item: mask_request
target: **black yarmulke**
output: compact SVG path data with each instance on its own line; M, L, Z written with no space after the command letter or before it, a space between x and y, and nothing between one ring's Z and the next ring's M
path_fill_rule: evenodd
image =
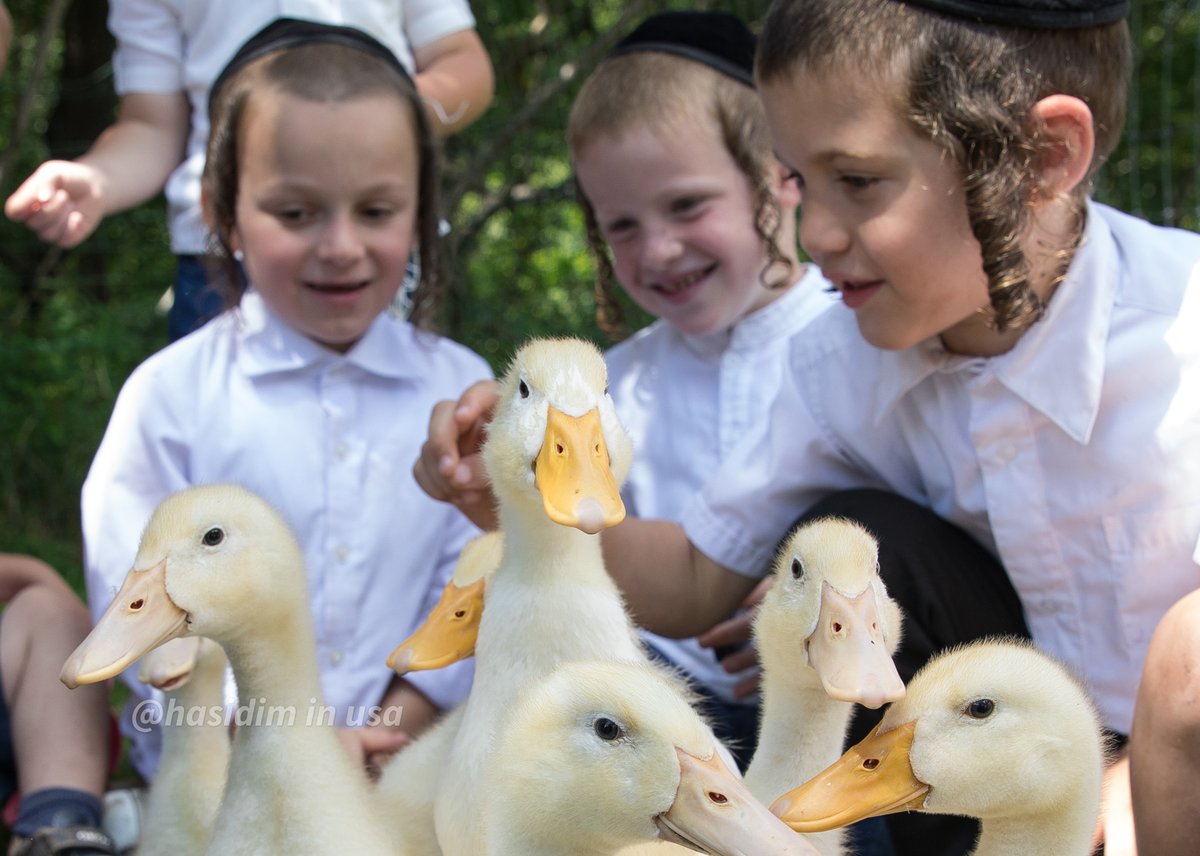
M694 11L666 11L648 17L614 47L608 57L613 57L637 51L654 51L674 54L706 65L749 86L754 87L753 70L756 38L743 21L735 15L722 12Z
M377 57L397 70L406 78L411 80L411 75L396 56L387 46L368 34L356 28L294 18L277 18L251 37L241 46L219 74L210 89L209 98L210 105L221 87L240 69L269 53L306 44L323 43L340 44Z
M1044 29L1077 29L1113 23L1126 18L1130 7L1130 0L991 0L898 0L910 5L917 6L950 16L979 22Z

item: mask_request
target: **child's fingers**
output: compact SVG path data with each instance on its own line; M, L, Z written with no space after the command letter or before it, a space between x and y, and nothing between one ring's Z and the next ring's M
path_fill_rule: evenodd
M761 684L761 672L756 671L753 675L735 685L733 692L735 698L740 699L746 698L758 692Z
M740 644L748 641L751 637L753 612L741 612L731 618L719 623L701 635L697 639L700 645L711 648L721 648Z
M724 671L730 674L735 674L754 667L758 665L757 648L752 645L746 645L726 655L719 660Z

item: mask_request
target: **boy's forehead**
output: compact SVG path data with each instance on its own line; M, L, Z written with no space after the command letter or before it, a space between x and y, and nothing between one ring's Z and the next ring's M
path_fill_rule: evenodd
M848 139L842 146L849 154L859 145L869 143L871 138L863 136L863 131L873 128L880 134L892 133L898 126L905 126L904 111L900 108L899 85L879 77L869 81L832 70L823 72L802 70L762 85L761 94L777 155L785 165L814 139L830 139L828 132L838 128L857 128L853 145Z

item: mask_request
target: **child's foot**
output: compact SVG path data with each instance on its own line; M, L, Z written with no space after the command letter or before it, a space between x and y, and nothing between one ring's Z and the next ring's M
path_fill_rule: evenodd
M8 856L115 856L118 852L109 836L101 828L82 826L42 827L30 838L14 838L9 848Z

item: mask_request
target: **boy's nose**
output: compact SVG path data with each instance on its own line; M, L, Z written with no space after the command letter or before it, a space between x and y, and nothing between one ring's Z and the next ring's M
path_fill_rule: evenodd
M671 264L678 260L683 254L683 245L670 229L661 228L649 232L644 240L642 254L642 261L645 266L652 268L660 268Z
M322 233L318 246L318 258L326 262L343 264L354 261L361 255L363 245L357 229L350 217L336 216L330 219Z
M829 259L847 251L851 242L850 233L831 212L824 208L813 204L807 198L800 211L799 232L799 242L806 252L821 266L825 266L823 259Z

